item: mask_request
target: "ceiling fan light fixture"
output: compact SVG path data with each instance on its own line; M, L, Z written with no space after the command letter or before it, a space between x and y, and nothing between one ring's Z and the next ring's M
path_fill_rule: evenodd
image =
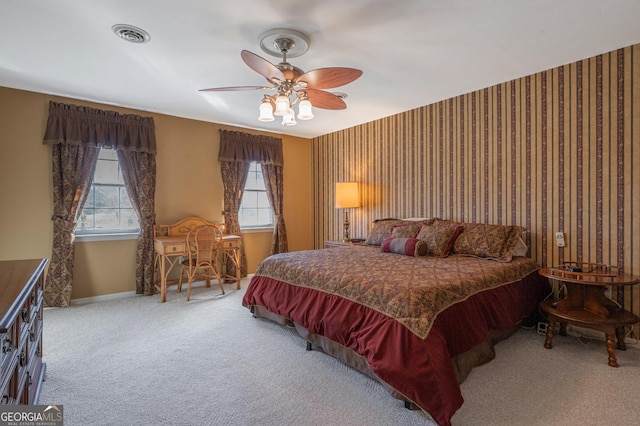
M297 124L295 120L295 115L293 110L290 106L283 116L282 121L282 125L285 126L293 126Z
M312 111L312 106L311 102L307 99L303 99L299 104L298 108L299 112L297 116L298 119L303 120L309 120L313 118L314 117Z
M274 115L279 116L283 116L287 113L290 108L290 104L288 96L280 95L276 97L275 103L276 107L275 108Z
M342 67L324 67L305 72L301 69L287 62L287 57L295 57L306 53L309 47L309 38L299 31L284 29L274 29L265 32L259 37L260 47L266 52L282 59L277 65L247 50L241 50L241 58L247 66L265 78L272 86L238 86L201 89L207 91L273 90L276 94L264 96L260 105L258 120L262 122L272 122L275 116L282 117L282 126L292 126L297 124L296 118L302 121L314 119L313 108L332 110L344 110L347 106L344 101L346 94L329 92L325 89L331 89L351 83L362 75L362 71L354 68ZM300 104L297 108L297 117L293 109L294 104Z
M265 95L261 104L259 108L259 116L258 120L262 122L269 122L274 121L273 109L268 95Z

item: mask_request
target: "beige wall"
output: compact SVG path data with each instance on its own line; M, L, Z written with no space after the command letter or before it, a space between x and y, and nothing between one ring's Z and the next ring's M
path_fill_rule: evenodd
M219 146L219 128L262 134L266 133L169 116L0 87L0 194L4 207L0 212L0 260L31 258L51 258L52 226L50 218L52 213L51 159L50 148L42 144L50 100L133 114L153 117L156 129L157 153L156 223L174 223L187 216L195 215L210 221L222 221L222 183L217 158ZM76 244L75 272L72 299L130 291L135 291L135 240L122 241L80 242ZM311 140L279 135L270 135L282 138L284 154L284 206L290 251L309 249L312 245L311 210ZM253 272L261 260L268 255L271 237L269 232L243 234L248 261L249 272Z
M442 217L462 221L526 226L530 255L542 266L556 265L563 261L586 261L617 265L629 274L640 275L640 172L636 169L640 163L640 44L521 78L317 138L313 140L315 246L320 248L323 239L341 239L342 216L333 206L335 181L354 180L361 182L363 207L351 210L351 237L365 237L373 220L388 217ZM625 307L640 315L640 285L624 292ZM557 230L566 232L566 248L557 248L554 235Z

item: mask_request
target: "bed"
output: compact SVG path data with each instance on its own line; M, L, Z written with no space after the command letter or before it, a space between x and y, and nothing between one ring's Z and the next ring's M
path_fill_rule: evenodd
M407 407L421 409L441 425L449 425L454 412L464 403L459 386L474 366L490 361L495 356L493 344L515 332L523 319L533 312L549 290L547 282L538 275L536 262L527 257L516 254L523 228L441 221L406 222L395 219L376 223L366 244L287 253L270 256L260 264L245 293L243 303L255 315L293 326L307 342L307 347L324 351L382 383L393 396L404 401Z

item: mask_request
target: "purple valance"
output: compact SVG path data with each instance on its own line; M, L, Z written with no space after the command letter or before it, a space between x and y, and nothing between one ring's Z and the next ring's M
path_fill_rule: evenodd
M278 166L283 166L282 140L278 138L233 131L224 130L220 130L220 142L219 161L238 162L257 162L263 164L270 164Z
M96 109L88 107L59 103L50 101L49 114L43 144L65 144L101 147L119 150L139 152L156 153L155 128L153 118Z

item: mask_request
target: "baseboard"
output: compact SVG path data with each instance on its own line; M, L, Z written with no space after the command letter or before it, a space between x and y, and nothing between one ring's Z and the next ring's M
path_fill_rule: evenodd
M90 303L124 298L131 297L136 295L135 291L130 291L126 292L116 293L111 294L89 297L84 298L72 299L70 302L71 305L80 305ZM197 287L201 285L204 285L204 281L200 282L198 281L193 283L192 287ZM242 281L249 280L253 277L254 274L248 274L247 277L242 278Z
M71 305L79 305L103 301L118 299L126 298L131 297L136 295L135 291L130 291L126 292L116 293L110 294L90 297L74 299L71 300Z

